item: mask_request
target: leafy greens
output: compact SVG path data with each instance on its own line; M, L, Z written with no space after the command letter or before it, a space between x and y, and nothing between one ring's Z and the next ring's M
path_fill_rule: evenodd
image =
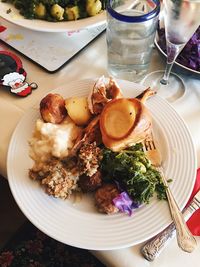
M158 199L166 199L165 187L163 183L159 172L153 167L143 151L142 143L140 143L119 152L114 152L109 149L105 148L103 150L103 158L101 162L101 170L103 174L104 180L108 182L111 181L116 181L119 185L122 191L126 191L135 203L141 204L145 203L149 203L150 199L156 192Z

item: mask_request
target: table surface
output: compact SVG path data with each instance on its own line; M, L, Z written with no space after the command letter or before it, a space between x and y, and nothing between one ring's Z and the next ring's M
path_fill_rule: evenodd
M89 78L96 78L102 75L108 76L106 68L106 45L105 34L103 34L62 69L58 72L53 74L48 73L36 65L20 55L24 68L28 74L27 77L27 83L36 82L38 85L38 89L33 91L30 96L23 98L18 97L1 88L0 93L0 153L1 157L0 164L0 174L7 178L6 165L6 160L8 147L11 136L18 122L28 109L34 105L38 105L41 99L51 90L62 87L65 84L72 81ZM158 259L151 263L145 260L140 254L140 250L141 244L130 248L113 251L93 251L94 254L108 266L125 267L156 266L170 266L174 267L185 266L198 266L200 259L200 238L197 237L198 243L198 248L191 254L183 253L178 247L174 239L171 243L163 252ZM200 81L200 77L191 75L190 73L180 73L187 86L186 92L182 98L171 104L185 121L192 136L196 150L197 155L198 167L200 167ZM158 53L157 49L154 49L151 64L149 71L164 69L165 59ZM11 49L0 43L0 50L11 50Z

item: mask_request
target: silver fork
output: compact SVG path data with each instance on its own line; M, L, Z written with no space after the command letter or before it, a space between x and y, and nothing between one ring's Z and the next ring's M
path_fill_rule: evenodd
M152 261L159 256L161 252L162 252L169 242L171 240L175 237L176 231L176 229L174 223L172 222L168 227L158 234L153 238L148 241L142 246L141 251L142 255L149 261ZM200 208L200 191L198 191L190 203L183 211L184 220L186 221L192 216L194 212Z
M196 240L189 230L184 220L183 216L169 187L165 176L163 171L161 154L157 148L153 138L152 134L149 138L144 141L144 149L148 158L151 160L152 165L154 165L159 171L161 175L163 182L166 187L166 193L170 210L172 218L176 228L177 236L177 240L179 247L183 250L187 252L191 252L196 248L197 244Z

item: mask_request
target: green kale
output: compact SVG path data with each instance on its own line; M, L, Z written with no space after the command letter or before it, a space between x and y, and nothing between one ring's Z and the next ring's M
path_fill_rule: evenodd
M117 181L122 189L128 192L129 196L136 202L140 204L145 203L149 203L150 199L156 192L158 199L166 199L166 189L163 183L159 172L153 167L143 151L143 147L141 143L119 152L114 152L106 148L103 149L103 157L100 167L105 181L110 181L112 180Z

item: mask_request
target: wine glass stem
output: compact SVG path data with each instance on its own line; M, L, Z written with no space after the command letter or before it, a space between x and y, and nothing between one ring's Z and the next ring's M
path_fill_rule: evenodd
M160 82L161 84L166 85L168 84L169 76L173 65L177 57L184 46L183 44L179 45L178 45L171 43L167 38L166 42L167 50L167 62L164 75Z
M166 85L168 84L168 81L171 70L173 65L174 61L169 63L167 61L167 63L164 74L161 80L160 81L161 84Z

